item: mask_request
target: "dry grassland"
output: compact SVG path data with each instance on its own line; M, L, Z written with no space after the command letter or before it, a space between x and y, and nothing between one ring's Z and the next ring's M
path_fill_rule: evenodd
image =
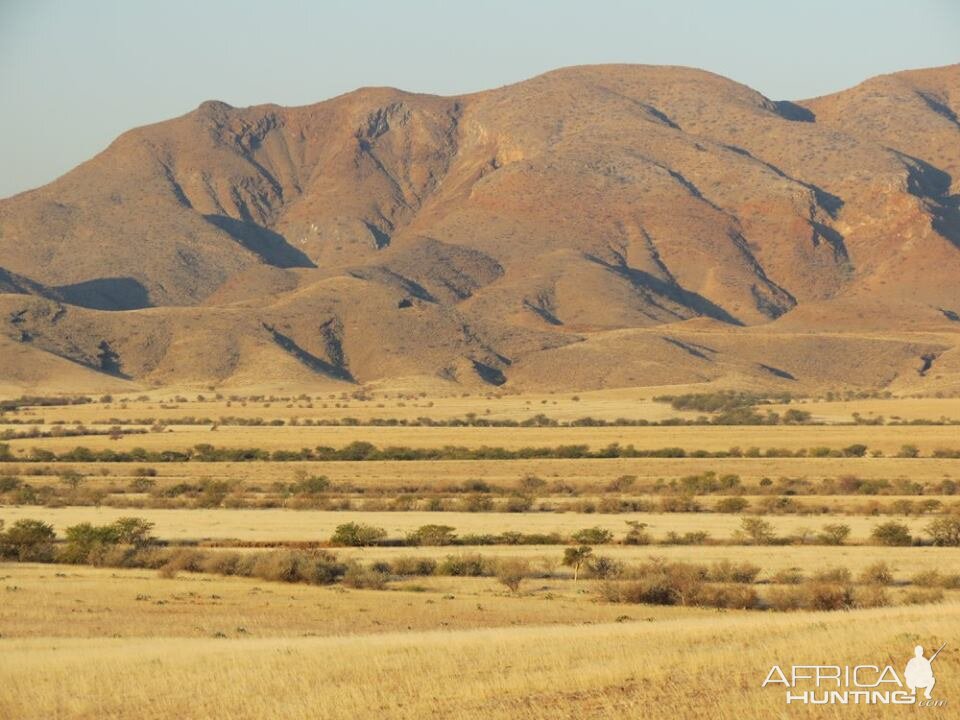
M950 643L937 661L937 696L948 708L924 711L945 719L960 700L960 651L951 641L960 631L960 591L947 589L944 603L827 613L717 610L601 602L593 580L573 581L571 569L561 565L563 546L493 546L336 548L339 558L364 563L478 553L486 558L526 560L532 573L513 594L492 577L408 577L375 591L183 573L167 579L153 571L7 563L0 565L0 718L92 720L148 717L163 720L350 718L368 717L539 720L566 718L721 719L811 718L837 720L912 717L918 709L858 706L786 707L782 690L759 688L772 663L891 663L901 672L915 644ZM849 475L876 480L904 478L927 485L960 476L960 459L830 458L537 459L512 461L155 463L157 489L206 478L229 481L236 491L256 494L306 473L330 478L333 497L388 498L412 489L442 493L476 479L509 491L529 474L576 489L574 501L613 497L606 485L626 474L643 483L711 472L739 474L746 496L765 495L760 479L788 477L813 481ZM843 447L860 442L891 456L909 442L927 456L937 447L960 448L957 426L610 427L606 428L246 427L181 426L116 440L104 436L11 440L15 453L38 447L61 451L75 447L181 449L198 444L290 450L364 440L383 446L532 446L632 444L641 450L674 446L690 450ZM329 511L279 509L170 509L0 506L6 527L23 518L45 519L60 533L82 521L102 525L131 514L155 523L154 534L165 541L222 543L326 542L338 524L354 521L384 528L396 540L425 524L449 524L460 534L571 532L596 525L623 537L629 520L646 523L653 538L706 530L712 540L727 541L740 526L742 515L715 513ZM103 403L22 410L20 416L77 422L226 415L290 419L464 417L523 420L538 412L561 421L584 417L661 419L681 415L642 389L564 395L343 399L264 403L184 402L154 393L151 402ZM597 545L593 552L631 565L657 558L705 564L727 560L757 564L764 585L779 571L843 567L856 574L883 561L894 573L890 594L899 598L914 575L924 571L960 572L960 548L884 547L863 544L876 524L896 519L919 536L932 517L844 514L873 499L890 504L893 495L798 495L795 502L830 507L830 514L764 516L779 536L838 522L852 527L847 546ZM879 415L909 419L960 417L960 400L867 400L791 404L832 423ZM126 491L140 464L11 462L0 469L36 487L65 487L57 475L71 469L87 475L83 490ZM954 496L909 496L953 504ZM697 498L708 509L721 495ZM541 500L565 499L545 488Z
M0 686L0 715L30 720L53 717L122 719L138 715L133 709L149 709L149 716L158 720L349 718L361 717L503 719L604 718L705 718L731 720L788 717L870 720L879 717L877 706L790 707L788 715L782 689L759 687L771 665L795 662L832 664L891 663L901 672L914 644L937 645L940 638L956 637L960 627L960 606L865 610L855 614L678 613L649 619L645 607L627 622L584 625L529 625L522 627L370 633L308 638L4 638L3 669L7 681ZM937 661L938 678L960 676L960 651L949 646ZM960 699L957 683L938 683L937 697L948 701L947 709L927 711L945 717ZM881 717L915 717L917 707L883 708Z

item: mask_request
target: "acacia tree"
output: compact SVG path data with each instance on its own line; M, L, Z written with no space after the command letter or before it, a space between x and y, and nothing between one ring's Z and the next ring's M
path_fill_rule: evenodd
M584 563L592 556L593 550L590 546L583 545L576 547L569 547L564 550L563 565L574 568L574 580L578 581L579 572Z

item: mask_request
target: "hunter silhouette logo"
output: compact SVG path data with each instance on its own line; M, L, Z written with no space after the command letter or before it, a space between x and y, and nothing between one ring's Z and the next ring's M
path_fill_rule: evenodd
M933 673L932 664L945 645L945 643L927 660L924 656L924 648L918 645L915 649L915 657L909 660L904 672L904 678L907 686L915 696L918 689L924 689L924 695L927 700L931 700L931 692L937 681Z
M872 664L844 665L810 665L772 666L761 686L780 685L784 686L786 703L821 705L833 704L878 705L914 705L918 707L942 707L948 704L946 700L933 699L932 692L936 684L933 663L947 644L943 643L927 660L923 646L915 646L913 657L906 664L902 677L893 666ZM918 691L923 691L922 698Z

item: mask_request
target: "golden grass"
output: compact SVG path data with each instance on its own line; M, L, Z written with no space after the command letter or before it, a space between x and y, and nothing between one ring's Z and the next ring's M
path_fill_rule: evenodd
M567 577L525 580L518 595L511 594L493 578L416 577L392 583L390 590L381 591L270 582L258 579L183 573L172 579L160 577L156 571L27 564L0 564L0 578L5 589L0 614L3 639L33 637L213 637L219 633L234 638L322 636L388 632L513 626L533 624L567 624L611 622L626 612L623 606L593 602L592 584L584 580L576 584ZM657 618L706 614L713 611L663 607L643 608L643 616Z
M960 700L960 653L951 641L960 631L960 609L951 590L944 605L828 613L739 612L598 603L590 581L573 582L561 564L562 546L485 546L479 548L337 548L337 555L364 561L478 552L492 558L522 557L549 577L526 580L515 596L491 578L425 577L394 582L383 592L184 574L167 580L150 571L0 564L0 719L165 720L348 718L460 718L467 720L586 718L761 720L790 717L841 720L911 717L918 709L861 706L786 708L782 690L759 688L772 663L892 663L900 671L916 644L950 643L937 661L937 697L948 701L947 709L930 709L931 717L947 717ZM509 428L237 427L185 427L118 440L96 437L13 440L14 448L182 448L197 444L291 449L368 440L382 446L496 445L513 448L535 445L632 443L639 448L678 446L690 449L841 447L861 442L890 455L909 442L928 454L935 447L960 447L957 427L812 426L808 427ZM882 458L654 459L320 463L156 463L159 485L207 477L239 481L244 488L292 482L297 469L391 495L408 486L440 488L475 478L510 488L528 473L569 483L589 496L620 475L637 475L641 482L713 471L740 474L751 493L762 476L900 478L929 483L958 474L960 460ZM156 523L156 534L168 540L233 539L264 542L326 540L338 524L355 521L381 526L397 539L423 524L451 524L460 533L561 532L600 525L622 536L628 519L649 523L652 536L703 530L724 540L740 525L740 516L713 514L464 513L0 507L0 519L40 518L62 529L79 522L108 523L121 516L138 515ZM36 409L20 415L83 422L119 417L236 416L274 418L458 417L470 412L493 418L523 419L540 412L556 419L677 416L669 405L651 402L651 388L573 394L372 399L316 399L313 407L192 401L162 410L157 391L152 402ZM889 563L898 582L924 570L958 571L960 548L847 546L609 546L594 551L632 564L656 556L689 562L746 561L762 567L761 580L782 569L850 568L855 574L879 560ZM859 414L927 418L960 417L960 400L875 400L801 404L816 416L835 423ZM876 523L896 518L918 535L931 519L820 515L766 517L781 535L838 521L852 526L854 542L864 540ZM79 469L92 489L126 485L136 464L55 464L52 470ZM35 485L60 482L53 476L28 476L32 463L10 463L0 469ZM870 501L867 496L797 498L834 507ZM659 388L656 393L687 392L696 388Z
M67 639L56 637L3 639L0 663L5 681L0 687L0 716L28 720L44 718L113 719L148 716L157 720L352 718L360 717L489 719L620 718L741 719L787 717L871 720L878 717L914 717L917 708L879 708L875 706L785 707L783 690L759 687L772 664L893 664L900 671L917 643L935 647L960 632L960 606L866 610L855 614L729 612L644 620L646 609L622 623L371 634L314 638L175 638ZM959 700L960 652L949 644L937 661L937 697L948 701L947 710L928 710L946 718Z

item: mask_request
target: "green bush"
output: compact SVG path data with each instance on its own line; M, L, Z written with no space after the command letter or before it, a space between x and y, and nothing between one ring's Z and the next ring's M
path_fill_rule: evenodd
M358 547L375 545L387 535L384 529L356 522L350 522L337 526L330 540L331 544L338 546L345 546Z
M0 534L0 557L11 558L24 562L48 562L53 559L54 551L54 543L56 535L52 525L38 520L28 519L17 520L8 530Z
M891 546L907 546L912 544L913 540L908 527L901 523L892 521L875 526L871 533L872 539L880 545Z
M590 545L607 544L611 542L613 538L613 533L606 529L598 527L592 527L579 530L571 535L571 539L575 542L581 545Z
M456 535L452 526L435 524L428 524L421 527L408 535L406 541L408 545L421 546L444 546L453 544L456 540Z

